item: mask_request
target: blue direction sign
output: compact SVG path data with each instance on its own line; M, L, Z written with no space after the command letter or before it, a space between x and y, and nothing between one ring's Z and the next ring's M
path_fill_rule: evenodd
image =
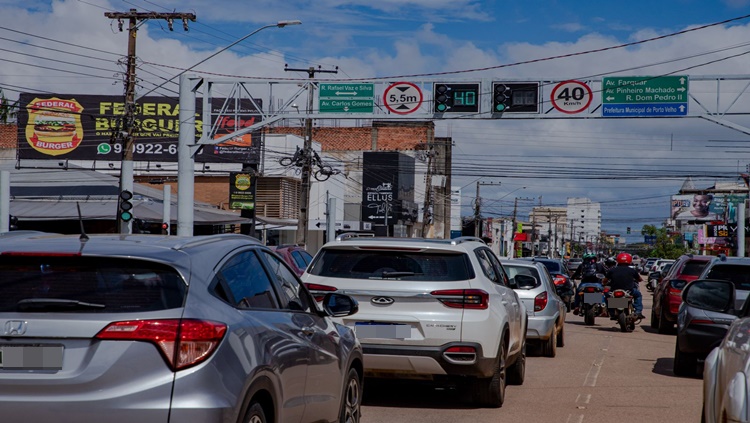
M688 112L688 94L689 78L685 75L671 76L645 77L607 77L602 79L602 117L657 117L686 116Z

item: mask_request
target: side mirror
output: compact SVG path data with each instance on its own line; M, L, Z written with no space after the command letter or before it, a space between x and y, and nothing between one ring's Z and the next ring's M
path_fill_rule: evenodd
M353 298L351 296L337 293L327 293L323 299L322 304L325 312L332 317L343 317L355 314L358 310L358 302Z
M528 275L522 275L520 274L515 276L511 280L516 286L516 288L523 289L530 289L535 287L539 284L535 277Z
M731 281L703 279L694 281L686 285L682 293L683 301L690 306L704 310L725 313L729 313L733 308L735 293L735 289L734 285Z

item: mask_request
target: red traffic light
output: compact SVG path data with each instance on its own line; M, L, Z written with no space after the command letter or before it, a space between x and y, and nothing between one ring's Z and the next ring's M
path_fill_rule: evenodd
M167 230L169 228L169 224L167 223L162 223L161 227L163 230Z

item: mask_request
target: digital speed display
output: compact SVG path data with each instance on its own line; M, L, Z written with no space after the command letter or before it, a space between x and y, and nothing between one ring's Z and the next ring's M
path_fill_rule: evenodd
M480 91L480 83L464 83L460 84L448 83L435 83L433 88L434 98L434 113L479 113Z

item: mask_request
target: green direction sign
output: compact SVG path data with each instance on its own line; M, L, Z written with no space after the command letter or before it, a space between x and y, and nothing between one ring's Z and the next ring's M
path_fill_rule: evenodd
M321 83L319 86L319 106L318 108L320 113L373 113L374 105L374 84L370 83Z
M602 81L602 113L604 117L629 116L687 116L689 78L685 75L674 75L672 76L644 77L605 77Z

